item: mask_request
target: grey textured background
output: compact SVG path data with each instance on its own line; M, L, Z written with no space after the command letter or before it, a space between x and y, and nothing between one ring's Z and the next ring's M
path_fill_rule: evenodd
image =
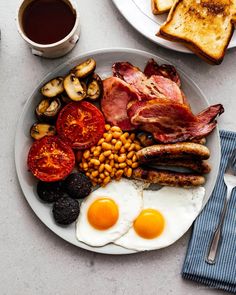
M236 131L235 119L236 113L236 84L235 79L236 53L235 49L228 51L223 64L219 66L210 66L192 55L186 55L170 51L157 46L138 34L124 19L115 8L110 0L80 0L78 4L81 17L82 34L79 42L74 50L68 55L62 58L54 60L48 60L32 56L29 49L17 33L15 21L16 9L19 0L4 1L0 0L0 27L2 35L0 43L0 159L1 168L0 189L1 193L0 212L0 231L1 235L0 250L0 294L4 295L53 294L95 294L100 295L117 294L146 294L150 295L183 294L193 295L216 294L227 294L194 283L182 280L180 273L189 237L189 233L172 246L163 250L128 256L111 256L95 254L72 246L55 235L40 222L26 202L21 192L16 176L14 164L14 138L17 121L26 100L45 74L66 60L86 51L106 47L128 47L142 49L156 54L169 60L187 73L201 88L211 103L224 103L225 113L220 120L220 127Z

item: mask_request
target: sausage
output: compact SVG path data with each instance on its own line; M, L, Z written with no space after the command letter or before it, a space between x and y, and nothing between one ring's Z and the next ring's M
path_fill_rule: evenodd
M172 159L165 158L163 159L157 160L154 162L152 162L152 165L162 166L179 167L188 168L198 173L202 174L206 174L210 172L211 171L211 167L210 166L206 161L200 160L189 159L181 158Z
M205 183L205 179L203 176L196 174L190 174L184 173L165 170L152 169L142 168L140 167L133 170L132 178L139 180L144 180L149 183L152 183L161 185L166 186L178 186L187 188L190 187L203 185Z
M206 144L206 138L204 137L202 138L198 138L200 139L195 138L197 139L192 139L191 142L201 144L203 145Z
M157 143L153 137L151 133L141 132L137 134L137 137L141 143L143 147L145 147L153 145ZM197 139L193 139L189 142L197 143L202 145L206 144L206 138L204 137L202 138Z
M138 160L142 163L144 163L156 160L162 158L181 158L179 157L193 158L202 159L200 160L208 159L210 155L210 153L209 149L205 146L200 144L189 142L181 142L183 143L165 144L159 144L146 147L140 150L136 153Z

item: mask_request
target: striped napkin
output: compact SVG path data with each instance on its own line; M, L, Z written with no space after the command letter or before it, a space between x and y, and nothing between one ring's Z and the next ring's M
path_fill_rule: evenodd
M236 147L236 133L228 131L220 131L221 143L221 161L218 178L213 192L210 199L194 224L192 235L188 248L182 271L182 278L189 279L204 284L212 288L216 288L231 292L236 293L236 189L233 190L231 198L225 218L222 235L221 243L216 262L213 266L205 262L205 258L208 250L211 237L219 221L221 211L223 207L223 199L226 193L226 187L223 181L223 176L227 163L228 159L232 152Z

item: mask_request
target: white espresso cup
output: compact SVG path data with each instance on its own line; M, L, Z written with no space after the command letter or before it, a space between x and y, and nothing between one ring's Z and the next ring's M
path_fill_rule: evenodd
M55 58L60 57L66 54L73 49L76 43L78 42L80 34L80 20L78 11L76 3L72 0L62 0L67 3L75 14L75 22L73 27L69 34L62 39L54 43L46 44L40 44L35 42L28 38L24 31L22 22L24 10L30 3L35 0L22 0L18 8L17 13L17 25L18 31L21 36L26 42L29 46L31 48L32 54L43 57L48 58Z

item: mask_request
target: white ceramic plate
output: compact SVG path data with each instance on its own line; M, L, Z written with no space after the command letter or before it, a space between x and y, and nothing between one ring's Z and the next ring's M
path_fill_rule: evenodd
M156 36L157 31L158 31L161 24L165 21L167 17L167 13L162 15L153 15L151 8L151 0L113 0L113 1L117 8L120 12L133 27L143 35L155 43L167 48L177 51L187 53L193 53L184 46L176 42L172 42L168 41ZM235 32L228 47L229 48L236 47L236 36Z
M44 83L57 76L64 76L72 67L90 57L92 57L96 60L97 64L96 72L103 78L111 75L112 63L119 61L128 61L134 65L143 68L149 58L153 58L161 64L169 62L149 53L132 49L106 49L90 52L82 55L63 64L47 75L43 81L37 87L25 104L23 112L19 120L16 133L15 144L15 161L18 178L24 195L32 209L42 222L56 234L65 240L79 247L96 252L111 254L124 254L137 253L134 251L125 249L115 245L109 245L102 247L94 248L80 242L76 239L75 232L75 223L67 227L58 226L54 221L51 213L51 209L50 205L41 202L37 196L36 191L36 185L37 181L27 169L27 156L32 140L29 135L30 126L36 121L34 114L35 107L39 102L42 97L39 90ZM211 164L213 169L208 178L205 186L206 192L204 203L205 204L209 198L214 186L218 172L220 157L220 147L218 130L215 130L208 138L207 144L214 155L214 160L210 159ZM178 70L181 78L184 92L188 98L194 112L200 111L207 107L208 103L203 94L193 81L188 78L183 72Z

